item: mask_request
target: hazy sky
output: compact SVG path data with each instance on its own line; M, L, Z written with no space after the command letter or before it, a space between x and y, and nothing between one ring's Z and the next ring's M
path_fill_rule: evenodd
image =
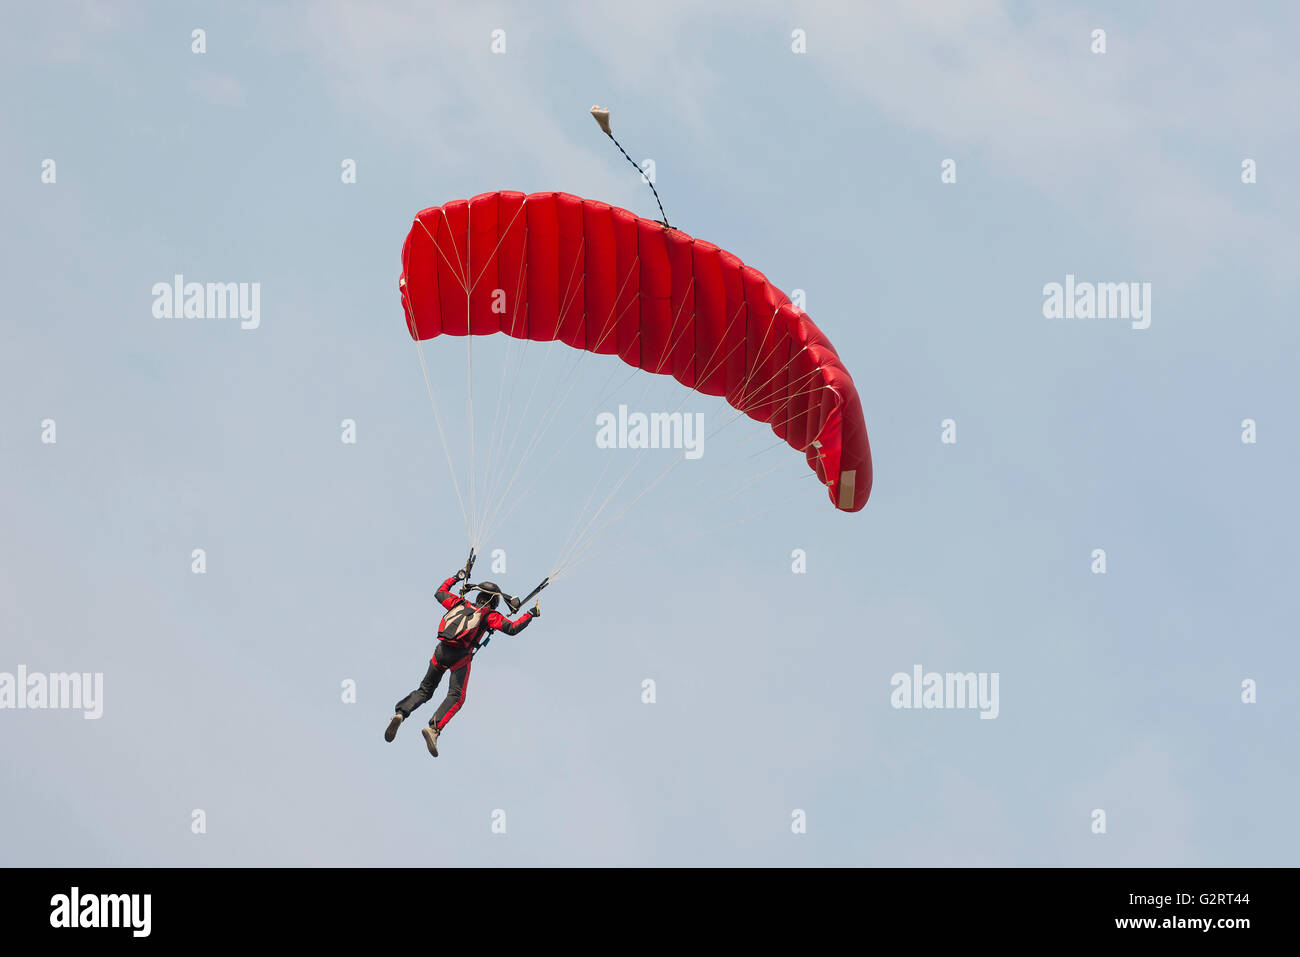
M0 269L0 671L103 673L103 717L67 710L0 710L0 863L107 865L1294 865L1297 861L1297 357L1299 14L1287 4L932 2L682 2L652 4L58 3L15 6L0 40ZM795 453L752 422L735 423L647 495L543 599L543 619L484 650L435 762L417 734L435 701L385 745L390 708L424 675L439 614L432 591L465 557L464 523L397 292L400 247L417 209L495 189L564 190L658 217L650 192L586 114L593 102L613 108L615 132L636 160L650 159L672 223L734 252L786 291L797 289L857 380L876 462L874 495L860 514L838 513ZM506 364L540 386L514 436L541 443L527 496L479 552L504 551L500 583L521 594L550 570L594 485L602 499L635 452L596 449L590 406L672 410L686 391L618 364L474 340L475 420L468 420L465 340L438 338L422 348L463 483L471 427L482 455ZM260 321L156 319L153 287L173 278L259 284ZM892 708L892 675L924 671L998 674L998 711ZM1150 284L1150 321L1045 318L1045 285L1077 281ZM630 500L674 459L656 450L610 508ZM722 401L694 397L685 408L726 422Z

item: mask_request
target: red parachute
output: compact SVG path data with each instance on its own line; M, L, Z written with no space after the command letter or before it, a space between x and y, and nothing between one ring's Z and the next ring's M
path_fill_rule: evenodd
M860 399L850 376L826 336L758 271L717 246L606 203L554 192L528 194L504 190L421 210L403 246L401 288L410 333L414 339L501 333L535 341L559 340L576 349L619 356L626 363L652 373L670 375L689 388L718 397L756 421L769 424L776 435L805 456L837 508L854 512L866 505L872 485L872 462Z

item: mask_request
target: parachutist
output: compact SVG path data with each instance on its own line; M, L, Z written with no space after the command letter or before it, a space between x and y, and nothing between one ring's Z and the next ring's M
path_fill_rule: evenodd
M495 610L504 597L510 607L515 601L492 582L484 581L472 587L467 580L473 558L466 566L445 580L434 596L447 611L439 623L438 642L426 673L419 686L397 704L384 736L386 741L393 741L401 724L409 715L432 697L445 673L451 672L447 696L422 732L431 755L438 757L437 741L439 734L464 704L472 660L477 650L487 644L492 634L498 631L511 636L517 635L541 612L537 606L513 621ZM459 595L452 594L451 589L462 579L465 583ZM473 587L478 589L473 601L462 596Z

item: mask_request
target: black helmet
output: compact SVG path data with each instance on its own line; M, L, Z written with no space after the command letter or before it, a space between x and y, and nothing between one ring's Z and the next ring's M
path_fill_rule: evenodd
M489 581L480 582L474 603L478 606L482 607L486 606L493 610L497 608L502 594L498 585Z

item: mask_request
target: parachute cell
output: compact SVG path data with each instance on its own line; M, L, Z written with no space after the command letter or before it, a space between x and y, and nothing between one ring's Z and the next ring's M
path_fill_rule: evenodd
M872 462L860 400L853 381L830 342L817 327L758 271L723 249L615 206L562 193L523 194L503 190L421 210L403 244L401 289L409 332L414 339L503 333L519 339L562 342L576 349L617 356L624 362L654 374L670 375L689 389L724 398L733 408L762 423L806 458L839 510L857 511L866 504L872 485Z

